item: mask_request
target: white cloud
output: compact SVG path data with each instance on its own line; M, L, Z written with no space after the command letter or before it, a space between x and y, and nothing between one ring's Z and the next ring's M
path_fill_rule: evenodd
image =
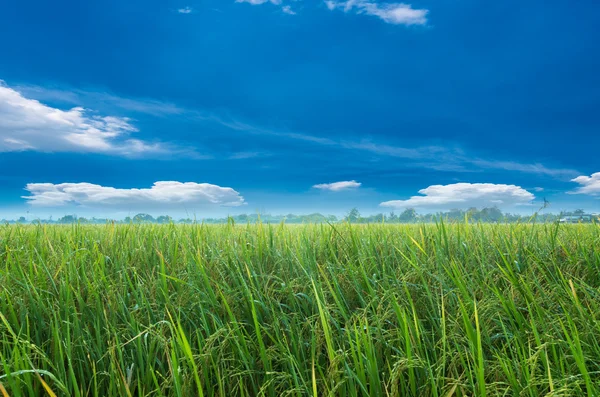
M273 4L277 5L281 4L281 0L236 0L236 3L248 3L252 5L260 5L269 2Z
M46 105L36 100L26 98L20 93L10 88L0 81L0 152L32 150L50 152L59 152L70 151L103 153L121 155L133 155L150 152L154 153L167 152L167 148L160 144L146 142L128 137L139 130L132 125L130 119L123 117L96 115L81 107L75 107L69 110L63 110Z
M581 185L580 187L569 193L577 194L600 195L600 171L589 176L580 176L571 180Z
M189 14L193 12L193 9L191 7L187 6L186 7L178 9L177 12L181 14Z
M14 90L19 92L22 96L41 101L48 101L74 105L87 104L94 107L107 108L118 108L130 112L148 114L158 117L183 114L189 111L171 103L153 99L141 98L127 98L118 96L105 90L87 90L69 87L65 89L63 88L50 88L32 85L19 85L14 87Z
M446 151L446 149L438 146L431 146L415 148L407 148L375 143L365 140L358 142L344 141L340 142L341 146L347 149L353 149L394 157L413 159L432 157L438 157Z
M240 206L245 204L244 198L234 189L205 183L166 181L156 182L151 188L141 188L122 189L87 183L63 183L59 184L45 183L32 183L27 185L25 189L29 192L30 196L23 196L30 205L44 207L55 207L73 205L87 207L94 207L139 208L139 209L176 207L185 206Z
M76 106L80 104L96 109L101 109L105 112L124 111L128 113L142 113L160 117L181 116L191 120L217 123L235 131L242 131L248 133L273 136L312 143L333 148L359 151L368 154L414 160L409 165L416 168L425 168L449 172L475 172L487 170L496 170L513 171L569 180L581 174L579 171L566 168L551 168L539 163L523 163L512 161L483 159L464 152L459 147L453 147L448 143L444 146L400 147L365 139L358 141L340 140L294 132L277 130L255 126L232 118L202 110L187 109L172 103L149 98L125 98L103 90L84 90L76 88L58 89L27 85L19 85L14 88L23 96L41 101L47 101ZM11 150L33 150L34 146L20 138L12 136L3 144ZM184 150L162 144L162 148L179 154ZM196 158L208 158L188 150L185 155ZM0 132L0 142L2 137Z
M541 164L537 163L532 164L509 161L494 161L479 159L468 160L469 162L476 166L489 169L498 169L510 171L516 171L544 175L561 178L571 178L579 173L576 170L560 168L549 168Z
M266 3L270 3L276 5L280 5L282 4L282 0L237 0L234 2L239 3L248 3L252 5L261 5ZM286 5L281 7L281 11L286 14L292 15L296 15L296 12L288 5Z
M344 190L355 189L361 186L362 184L353 180L351 181L343 181L325 184L318 184L313 186L313 188L317 189L333 191L335 192Z
M465 153L459 148L446 144L446 147L438 146L425 146L409 148L379 143L364 139L360 141L339 140L296 132L280 131L274 129L258 127L241 121L215 116L207 118L233 130L262 135L267 135L312 143L319 145L340 149L354 150L377 155L406 159L418 160L410 163L411 167L424 168L452 172L476 172L485 169L496 169L549 176L561 179L569 179L578 174L577 170L561 168L550 168L538 163L533 164L510 161L490 160L484 160Z
M544 190L544 188L540 187L534 187L533 190L537 192L543 192Z
M535 197L533 194L518 186L514 185L483 183L456 183L458 184L440 185L433 185L419 191L422 196L414 196L406 200L397 200L384 202L379 205L385 207L398 208L421 207L445 209L454 208L463 208L493 206L512 206L526 204L532 201Z
M426 9L414 9L411 5L403 3L378 3L373 1L363 0L356 0L338 1L326 0L325 4L330 11L341 7L346 12L354 10L356 13L374 16L378 17L387 23L393 24L412 25L425 25L427 22L427 15L430 11Z
M327 0L324 2L329 10L333 10L337 7L337 3L335 1Z
M245 151L241 152L237 152L230 154L227 158L227 159L232 160L243 160L257 158L263 158L267 157L271 155L272 154L267 152L249 151Z
M296 12L291 9L291 6L287 5L286 5L282 7L282 11L287 14L292 15L296 15Z

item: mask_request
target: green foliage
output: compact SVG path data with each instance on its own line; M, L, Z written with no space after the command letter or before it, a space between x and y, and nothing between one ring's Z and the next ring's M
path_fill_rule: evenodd
M346 221L352 223L356 223L361 221L361 216L359 210L356 208L352 208L348 213L346 217L345 218Z
M476 396L595 396L600 394L600 229L597 225L521 224L505 225L471 224L463 218L461 222L424 225L348 224L290 225L232 222L225 225L126 224L49 226L41 225L0 225L0 395L33 396L54 393L60 396Z
M121 224L140 223L152 223L165 224L170 223L189 224L202 223L206 224L251 223L283 223L289 224L326 223L435 223L440 221L461 222L467 221L473 223L520 223L555 222L566 216L575 216L577 222L573 221L572 223L591 223L596 221L600 215L585 214L582 209L571 212L562 212L558 214L546 213L523 216L518 214L504 213L496 207L488 207L480 209L471 208L467 211L456 209L445 212L418 214L414 208L407 208L398 215L393 212L387 215L380 213L367 216L362 216L357 208L351 209L346 216L340 219L333 215L326 215L315 213L302 215L292 214L282 215L260 214L242 214L219 218L201 217L174 219L167 215L160 215L155 218L151 214L139 213L132 218L128 216L121 220L94 217L88 219L74 215L66 215L55 221L51 219L34 219L29 222L22 216L18 221L2 219L0 223L41 224L98 224L117 223Z

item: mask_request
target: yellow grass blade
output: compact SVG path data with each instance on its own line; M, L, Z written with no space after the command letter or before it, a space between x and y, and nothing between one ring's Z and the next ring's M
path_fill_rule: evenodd
M52 397L57 397L57 395L53 392L49 386L43 379L39 374L37 374L38 378L42 384L42 385L48 394L49 395Z
M9 397L9 396L6 390L2 384L1 382L0 385L0 392L2 393L2 397Z

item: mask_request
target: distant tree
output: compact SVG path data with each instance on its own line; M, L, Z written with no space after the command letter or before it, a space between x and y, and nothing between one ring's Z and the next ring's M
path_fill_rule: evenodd
M515 223L519 221L521 218L522 217L518 214L507 213L502 215L505 222L511 223Z
M493 207L491 208L485 208L481 210L480 215L480 220L482 220L488 222L500 222L503 218L503 214L497 207Z
M585 211L581 209L574 210L573 215L577 216L586 214L585 213Z
M395 223L398 222L398 216L393 212L395 211L391 211L387 218L387 221L391 223Z
M346 220L351 223L355 223L359 222L361 217L360 213L356 207L354 208L352 208L348 213L346 217Z
M156 222L160 224L167 224L172 222L172 218L170 216L166 215L162 215L156 218Z
M430 223L435 221L435 219L437 219L441 217L440 215L434 214L428 213L430 214L425 214L420 216L420 220L421 222Z
M233 219L237 222L240 222L245 223L249 221L250 217L246 214L243 214L236 216L231 219Z
M399 216L399 221L403 223L412 223L416 221L417 220L417 216L416 211L414 208L406 208Z
M445 214L445 216L448 220L453 221L464 221L465 213L463 210L459 209L451 209L450 211Z
M128 216L126 217L125 218L123 222L127 224L131 223L132 222L132 218Z
M476 207L472 207L467 210L466 214L468 217L470 221L472 221L476 222L480 220L480 214L479 210Z
M141 213L134 216L133 221L135 223L153 223L155 220L152 216L148 214Z
M27 221L25 217L21 216L17 221L19 223L27 223Z
M63 224L69 224L76 223L77 221L77 217L73 215L66 215L58 219L58 223Z

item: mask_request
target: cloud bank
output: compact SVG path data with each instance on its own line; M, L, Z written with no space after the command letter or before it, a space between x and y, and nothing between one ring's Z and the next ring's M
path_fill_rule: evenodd
M144 153L164 153L170 150L161 143L152 143L129 137L133 133L138 132L137 128L131 124L131 120L123 117L97 115L92 112L81 107L75 107L69 110L63 110L46 105L36 100L26 98L21 93L8 87L4 82L0 80L0 152L35 150L45 152L84 152L103 153L115 155L138 155Z
M63 183L59 184L45 183L30 183L25 188L31 195L22 197L32 206L45 207L58 207L71 205L90 207L135 208L170 208L183 206L222 206L233 207L240 206L245 204L244 198L234 189L206 183L167 181L155 182L151 188L140 188L122 189L87 183Z
M313 188L323 190L333 191L335 192L344 190L355 189L361 186L362 184L353 180L351 181L343 181L325 184L318 184L313 186Z
M433 185L419 191L422 196L414 196L406 200L397 200L384 202L379 205L397 209L413 207L418 208L422 207L427 208L447 209L452 208L462 208L494 206L512 206L526 204L533 200L536 196L519 186L513 185L482 183L456 183L458 184L440 185Z
M363 14L377 17L387 23L399 25L425 25L427 22L427 15L430 11L426 9L414 9L411 5L403 3L378 3L373 1L363 0L358 0L336 1L328 0L324 2L329 10L341 9L345 12L349 12L353 11L358 14Z
M580 187L569 193L576 194L600 195L600 171L589 176L580 176L571 180L581 185Z

